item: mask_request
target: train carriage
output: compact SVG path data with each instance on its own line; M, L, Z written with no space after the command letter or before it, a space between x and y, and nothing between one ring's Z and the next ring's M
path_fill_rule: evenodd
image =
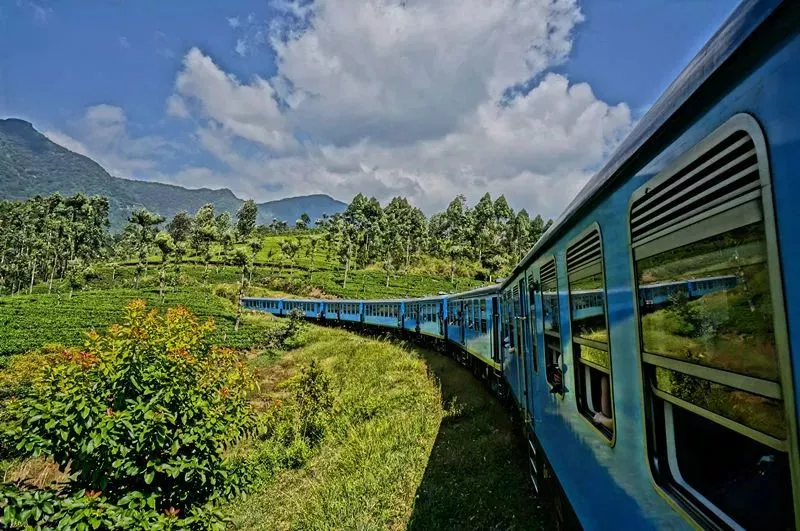
M800 453L798 449L798 393L800 336L789 325L800 322L800 248L795 241L800 222L797 173L800 169L800 53L800 2L745 0L645 116L610 159L500 286L441 298L432 307L417 301L397 301L384 326L400 327L415 331L429 318L438 325L438 335L467 353L468 358L498 371L522 413L528 437L530 472L535 487L555 490L569 509L561 515L587 529L625 528L800 529ZM285 301L244 300L245 307L286 314ZM366 308L379 302L362 302L361 317L367 323Z
M494 369L500 370L499 356L495 353L497 341L496 337L499 327L497 323L497 294L500 286L495 285L480 288L456 295L448 296L446 301L447 313L447 340L456 344L467 353L479 359L481 363Z
M363 317L362 322L367 324L392 328L402 328L403 308L403 301L384 301L378 300L363 303L362 315Z
M405 301L403 317L403 328L408 331L439 338L445 338L444 324L446 313L446 299L443 297L411 299Z

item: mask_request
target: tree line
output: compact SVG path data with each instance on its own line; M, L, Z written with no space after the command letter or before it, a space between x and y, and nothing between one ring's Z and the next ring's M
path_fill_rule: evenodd
M148 273L151 255L156 252L161 258L158 270L163 290L168 263L178 270L188 255L208 267L214 261L242 267L243 274L252 275L252 264L262 247L263 237L270 234L287 234L276 253L271 250L266 260L284 265L287 259L293 264L302 250L311 260L310 276L312 281L317 251L323 250L329 261L339 262L344 274L344 287L351 269L379 265L386 273L387 286L392 275L404 272L432 257L447 261L452 281L458 266L469 265L483 279L492 281L512 268L551 224L540 216L530 217L526 210L513 211L503 195L494 200L487 192L474 206L469 206L464 195L457 195L445 210L428 218L403 197L395 197L384 207L377 200L358 193L343 212L312 221L305 213L292 226L286 221L274 220L268 225L256 226L257 208L254 200L245 201L234 217L228 212L216 212L214 204L206 204L193 214L179 212L169 222L162 216L142 208L130 213L127 226L120 234L108 233L108 198L81 194L65 197L57 194L20 201L0 201L0 291L6 293L31 292L36 281L46 281L51 292L55 279L66 279L72 289L93 275L93 262L108 261L114 272L118 261L136 261L135 282Z
M317 221L317 225L323 234L326 248L336 254L345 271L344 283L352 266L366 267L371 264L381 264L386 272L387 284L390 276L395 271L409 268L425 256L430 256L448 261L452 281L458 266L468 262L475 264L486 280L492 281L507 271L517 263L553 222L538 215L532 219L525 209L514 212L503 195L494 200L488 192L472 207L468 206L466 199L462 194L453 199L445 211L435 214L427 219L421 210L411 205L405 198L395 197L385 208L374 198L368 199L359 193L343 212Z

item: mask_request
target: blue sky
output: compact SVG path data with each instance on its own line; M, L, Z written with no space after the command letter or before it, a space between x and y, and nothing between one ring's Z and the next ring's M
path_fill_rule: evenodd
M360 190L386 200L404 194L429 212L445 205L458 189L472 199L489 190L513 194L514 205L554 216L736 6L733 0L565 0L477 1L339 2L157 1L62 2L6 0L0 9L0 116L24 117L55 141L98 160L113 174L131 178L160 180L190 186L230 187L237 195L262 200L304 193L325 192L345 201ZM505 90L522 84L531 89L506 106L497 105Z

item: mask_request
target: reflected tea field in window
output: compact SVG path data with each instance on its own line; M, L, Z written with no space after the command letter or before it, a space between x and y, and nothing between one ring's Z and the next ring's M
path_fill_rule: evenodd
M681 360L777 382L778 371L763 222L757 223L643 259L637 262L643 346L646 352L672 357Z

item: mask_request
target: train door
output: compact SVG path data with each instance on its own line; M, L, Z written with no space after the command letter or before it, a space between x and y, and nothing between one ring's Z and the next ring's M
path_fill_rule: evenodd
M529 396L527 362L528 352L526 336L526 332L527 328L526 321L525 301L527 293L526 282L524 276L515 287L514 285L512 292L513 302L515 343L517 347L517 367L518 379L521 394L520 401L523 407L526 422L530 421Z

